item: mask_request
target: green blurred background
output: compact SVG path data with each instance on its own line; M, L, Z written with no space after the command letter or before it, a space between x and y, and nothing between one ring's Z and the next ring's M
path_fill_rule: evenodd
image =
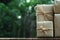
M14 37L19 38L33 38L37 37L36 34L36 13L34 9L34 7L38 4L53 4L54 2L54 0L0 0L0 37L11 37L12 39L12 37L16 38Z

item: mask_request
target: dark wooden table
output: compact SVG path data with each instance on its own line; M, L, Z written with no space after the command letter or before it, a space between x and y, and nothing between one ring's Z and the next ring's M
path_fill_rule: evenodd
M15 39L17 38L11 38L13 39L10 38L6 39L8 38L4 39L3 38L1 39L0 40L60 40L60 38L19 38Z

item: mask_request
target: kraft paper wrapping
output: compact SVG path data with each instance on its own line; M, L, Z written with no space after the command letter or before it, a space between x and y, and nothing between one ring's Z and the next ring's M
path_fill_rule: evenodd
M55 14L55 20L54 18L55 24L55 34L56 38L58 36L60 36L60 14Z
M52 11L53 5L39 5L35 6L36 13L36 17L37 21L52 21L53 19L53 12Z
M37 37L53 37L53 22L51 21L40 21L42 22L37 22L37 33ZM49 29L51 30L46 31L46 35L43 31L38 30L38 28L39 30L42 25L44 29L45 28Z
M55 0L54 9L55 14L59 14L60 12L60 0Z
M53 9L53 4L48 4L50 5L45 4L39 5L38 3L35 7L36 13L38 14L40 12L46 12L44 13L54 12L52 11Z
M40 14L36 16L37 21L53 21L53 14Z

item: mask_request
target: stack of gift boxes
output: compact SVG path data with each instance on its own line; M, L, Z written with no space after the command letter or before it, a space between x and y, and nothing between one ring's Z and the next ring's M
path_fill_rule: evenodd
M52 10L53 6L52 4L50 5L45 4L41 5L40 6L39 4L35 6L36 12L36 17L37 21L36 19L37 25L37 29L36 27L37 31L37 37L46 37L48 36L51 37L49 36L53 37L53 10L52 12L53 8Z
M60 37L60 0L55 0L54 9L54 13L55 11L54 17L55 29L55 37Z
M55 29L55 37L60 36L60 30L59 32L60 28L60 17L59 19L60 15L59 12L60 14L60 0L55 0L54 4L41 4L43 5L38 4L35 6L36 14L36 19L37 29L36 27L37 33L37 37L53 37L54 36L53 33L53 27L54 29L53 25L53 21L54 21ZM54 12L54 13L53 14L53 12Z

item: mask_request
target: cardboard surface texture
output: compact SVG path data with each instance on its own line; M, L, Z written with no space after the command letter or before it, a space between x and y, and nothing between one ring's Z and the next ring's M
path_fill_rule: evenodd
M53 22L51 21L40 21L42 22L37 22L37 37L53 37ZM43 28L44 29L45 27L45 30L43 31L40 29ZM48 24L48 25L47 26L47 24ZM43 27L41 27L41 26L42 26ZM47 31L47 29L48 29L48 30Z
M56 38L58 36L60 36L60 14L55 14L55 20L54 18L55 28L55 34Z
M50 5L45 4L41 5L37 4L37 6L35 6L35 9L37 13L40 12L40 13L43 12L47 13L52 12L53 8L53 4L48 4Z
M60 12L60 0L55 0L54 6L54 10L55 14L59 14Z
M53 21L53 15L51 14L45 14L43 15L37 15L36 17L37 21Z

